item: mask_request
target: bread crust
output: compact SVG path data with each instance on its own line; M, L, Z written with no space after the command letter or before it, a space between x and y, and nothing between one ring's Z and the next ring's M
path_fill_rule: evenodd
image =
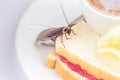
M55 68L57 56L56 58L55 53L53 50L48 56L46 65L47 65L48 68Z

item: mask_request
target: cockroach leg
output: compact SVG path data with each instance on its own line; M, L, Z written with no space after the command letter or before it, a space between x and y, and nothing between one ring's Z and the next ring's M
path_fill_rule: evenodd
M61 34L61 42L64 48L65 48L64 42L63 39L63 34Z
M67 34L65 32L65 36L68 41L68 39Z
M72 38L68 38L67 33L65 33L65 36L67 40L69 39L73 39ZM69 34L69 36L70 36L70 35Z
M54 41L54 45L55 45L56 45L56 41ZM56 51L56 50L55 46L54 47L54 51Z
M71 29L71 31L73 34L74 35L78 35L74 32L75 31Z

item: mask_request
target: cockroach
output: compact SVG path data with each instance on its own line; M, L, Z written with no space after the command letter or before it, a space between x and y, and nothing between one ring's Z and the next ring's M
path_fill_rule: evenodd
M65 46L63 42L63 36L64 34L67 40L71 38L68 38L68 34L70 36L72 32L75 36L75 34L71 27L75 25L76 23L75 22L80 19L80 20L84 20L86 23L86 21L83 15L79 16L79 17L69 24L69 22L65 14L62 4L60 4L61 9L65 19L67 23L67 26L65 26L57 28L51 29L53 30L49 29L46 31L48 31L45 35L43 31L43 35L42 33L43 37L41 38L49 38L55 42L56 38L59 36L61 36L61 42L63 45L65 49ZM44 24L43 26L45 26Z
M72 31L71 27L76 24L73 23L69 24L68 20L65 14L62 4L60 4L60 6L66 21L68 25L66 26L62 26L64 27L57 28L53 31L48 34L48 38L49 38L54 41L55 41L57 37L61 35L61 42L65 48L65 46L63 42L63 33L65 35L66 39L70 39L66 36L68 35L66 34L71 35L71 31L74 35L75 34L73 30Z

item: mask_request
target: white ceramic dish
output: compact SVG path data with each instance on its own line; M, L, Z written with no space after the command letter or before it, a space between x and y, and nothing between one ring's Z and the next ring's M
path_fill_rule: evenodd
M37 36L43 29L48 28L46 27L38 25L41 24L48 25L50 26L59 27L67 24L66 23L66 22L63 15L60 7L60 3L62 3L64 10L69 21L70 22L80 15L81 15L79 0L62 0L64 1L58 0L35 0L28 8L23 15L21 19L17 30L16 37L16 50L18 58L19 61L25 73L29 80L62 80L56 73L55 71L47 68L45 64L46 64L46 60L47 56L52 49L53 48L42 46L36 47L34 44L35 40Z

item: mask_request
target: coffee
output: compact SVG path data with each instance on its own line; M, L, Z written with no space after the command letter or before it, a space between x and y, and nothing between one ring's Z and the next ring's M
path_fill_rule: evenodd
M98 11L100 11L100 12L109 14L113 16L120 16L120 0L88 0L88 1L92 7Z

